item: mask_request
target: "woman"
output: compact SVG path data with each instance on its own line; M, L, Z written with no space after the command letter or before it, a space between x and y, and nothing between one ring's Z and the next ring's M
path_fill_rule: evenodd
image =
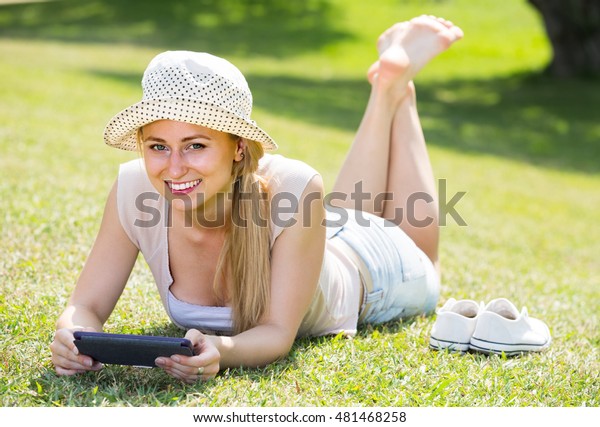
M437 248L438 244L437 207L433 177L417 113L412 78L431 59L462 37L462 31L451 22L428 15L389 28L378 40L379 59L367 72L372 90L363 120L336 182L328 213L324 207L323 183L318 173L304 163L263 153L276 147L274 141L250 119L252 99L243 76L234 66L219 57L193 52L166 52L153 59L143 76L144 99L116 115L105 129L105 141L114 147L141 151L141 159L122 164L117 181L109 195L99 233L69 303L59 320L51 351L57 374L66 375L101 369L101 365L78 353L73 343L73 330L101 331L122 292L140 250L152 270L164 307L175 324L188 330L186 336L194 345L194 356L160 357L155 363L171 375L186 382L212 378L224 367L264 365L286 355L297 337L340 333L355 335L357 324L381 322L433 311L439 294ZM413 222L399 215L416 193L422 200L413 206Z

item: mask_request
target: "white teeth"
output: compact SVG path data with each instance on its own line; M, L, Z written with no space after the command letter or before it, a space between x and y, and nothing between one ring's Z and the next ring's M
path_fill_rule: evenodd
M172 182L168 182L170 188L174 190L179 191L187 189L195 186L199 184L201 182L200 178L199 180L191 181L184 183L177 184Z

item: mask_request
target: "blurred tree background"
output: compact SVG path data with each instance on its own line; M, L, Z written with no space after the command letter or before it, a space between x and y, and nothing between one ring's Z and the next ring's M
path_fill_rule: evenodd
M314 49L350 36L333 26L335 9L329 0L304 0L300 1L274 0L174 0L163 1L143 0L53 0L39 3L9 5L0 9L0 35L25 38L51 39L65 41L109 43L128 43L160 47L210 51L219 54L294 55L306 49Z
M600 76L600 0L529 0L529 3L535 7L543 17L547 33L553 47L553 58L548 67L548 72L552 75L559 77L588 76Z
M182 49L204 49L216 52L266 54L283 56L297 53L303 49L315 48L353 36L335 26L337 9L327 0L181 0L159 1L133 0L59 0L43 2L32 7L22 7L26 0L7 1L0 4L17 3L14 8L5 8L0 15L0 34L22 37L30 37L34 28L36 37L83 41L140 43L165 46L177 44ZM547 70L550 75L561 77L600 75L600 0L522 0L527 2L541 14L554 53ZM375 1L371 7L378 7Z

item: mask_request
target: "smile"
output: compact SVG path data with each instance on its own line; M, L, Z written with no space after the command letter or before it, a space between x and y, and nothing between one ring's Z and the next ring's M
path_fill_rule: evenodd
M199 185L202 181L201 179L197 179L197 180L185 182L178 182L166 181L167 184L169 188L173 191L181 191L190 190L194 188Z

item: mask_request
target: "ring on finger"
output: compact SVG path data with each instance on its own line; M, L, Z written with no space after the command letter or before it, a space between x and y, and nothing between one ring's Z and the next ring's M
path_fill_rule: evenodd
M198 370L198 375L202 375L204 372L204 367L199 367Z

